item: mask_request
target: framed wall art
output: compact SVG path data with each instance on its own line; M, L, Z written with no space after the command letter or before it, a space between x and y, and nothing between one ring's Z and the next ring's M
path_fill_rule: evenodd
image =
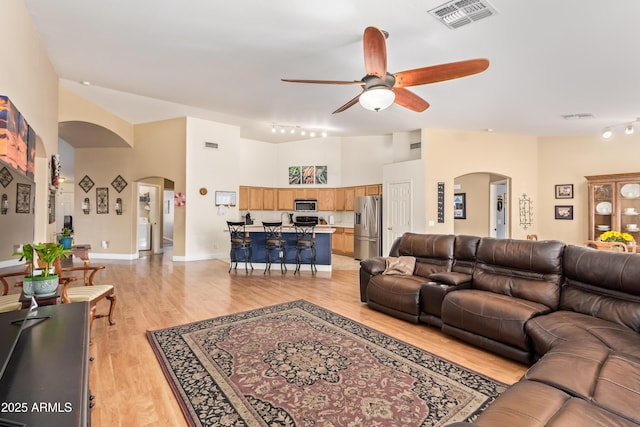
M109 214L109 202L108 187L101 187L96 189L96 214Z
M466 219L466 193L454 193L454 219Z
M555 198L558 199L572 199L573 197L573 184L562 184L560 185L555 185Z
M17 183L16 213L30 213L31 209L31 184Z
M557 205L554 207L555 213L555 219L564 220L573 220L573 206L571 205Z

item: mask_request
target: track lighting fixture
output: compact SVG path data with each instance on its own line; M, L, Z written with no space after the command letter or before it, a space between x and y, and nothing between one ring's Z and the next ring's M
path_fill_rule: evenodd
M271 132L275 134L277 133L282 134L294 135L298 134L302 137L309 137L313 138L317 136L317 131L305 129L299 126L294 126L273 124L271 128ZM328 132L323 130L319 132L322 137L328 137Z
M630 135L634 134L635 130L634 123L640 122L640 118L636 119L636 120L629 123L617 125L610 126L603 129L602 134L601 133L602 138L607 140L612 138L614 135L614 129L617 127L624 127L624 135Z

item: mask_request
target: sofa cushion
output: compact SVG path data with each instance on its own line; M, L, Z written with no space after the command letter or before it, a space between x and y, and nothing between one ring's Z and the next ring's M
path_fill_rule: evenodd
M482 238L479 244L477 254L477 264L473 276L472 288L510 296L543 304L554 310L558 305L560 296L560 284L562 276L562 259L564 244L558 241L533 241L504 239Z
M405 233L401 238L398 252L400 256L414 256L416 259L416 266L414 274L424 278L428 278L430 274L435 272L450 271L453 263L453 254L455 235L438 235L410 233Z
M518 348L526 351L530 350L529 339L525 332L525 323L534 316L548 312L550 307L532 301L475 289L464 289L449 293L445 296L442 307L442 319L445 324L495 340Z
M474 425L490 427L501 426L561 427L572 426L615 426L625 427L637 426L634 422L580 398L573 397L569 394L548 385L534 381L522 380L509 388L474 421Z
M390 275L413 275L414 270L416 262L416 258L412 256L402 256L398 257L390 257L386 258L385 263L385 269L381 274Z
M611 350L633 354L640 354L640 335L628 327L592 316L570 311L561 310L531 319L525 326L526 332L532 339L536 353L542 355L548 352L555 346L567 341L574 341L585 344L590 342L602 344Z
M372 277L367 288L367 300L372 307L376 305L390 308L403 313L409 314L417 319L420 313L419 302L419 296L421 284L425 282L425 279L419 276L381 275Z
M636 332L640 332L640 268L640 258L637 254L600 251L571 245L566 248L563 260L563 268L565 276L565 282L561 293L560 308L600 318L632 329Z

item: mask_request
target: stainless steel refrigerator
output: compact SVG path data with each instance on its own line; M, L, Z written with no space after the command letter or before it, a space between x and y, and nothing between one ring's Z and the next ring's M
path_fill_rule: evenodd
M354 201L354 258L360 260L382 255L382 200L381 196L357 196Z

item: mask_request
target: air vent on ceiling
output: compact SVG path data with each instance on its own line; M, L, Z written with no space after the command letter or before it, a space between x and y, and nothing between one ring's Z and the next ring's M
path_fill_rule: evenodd
M460 27L471 23L497 14L497 10L485 0L453 0L430 10L429 13L448 27L452 29L456 29Z
M205 142L205 148L212 148L217 149L219 148L219 144L214 142Z
M561 116L566 120L574 120L591 119L595 118L593 114L589 113L577 113L573 114L569 114L563 115Z
M410 144L410 148L411 150L416 149L420 149L421 147L421 142L415 142L417 143L412 143Z

